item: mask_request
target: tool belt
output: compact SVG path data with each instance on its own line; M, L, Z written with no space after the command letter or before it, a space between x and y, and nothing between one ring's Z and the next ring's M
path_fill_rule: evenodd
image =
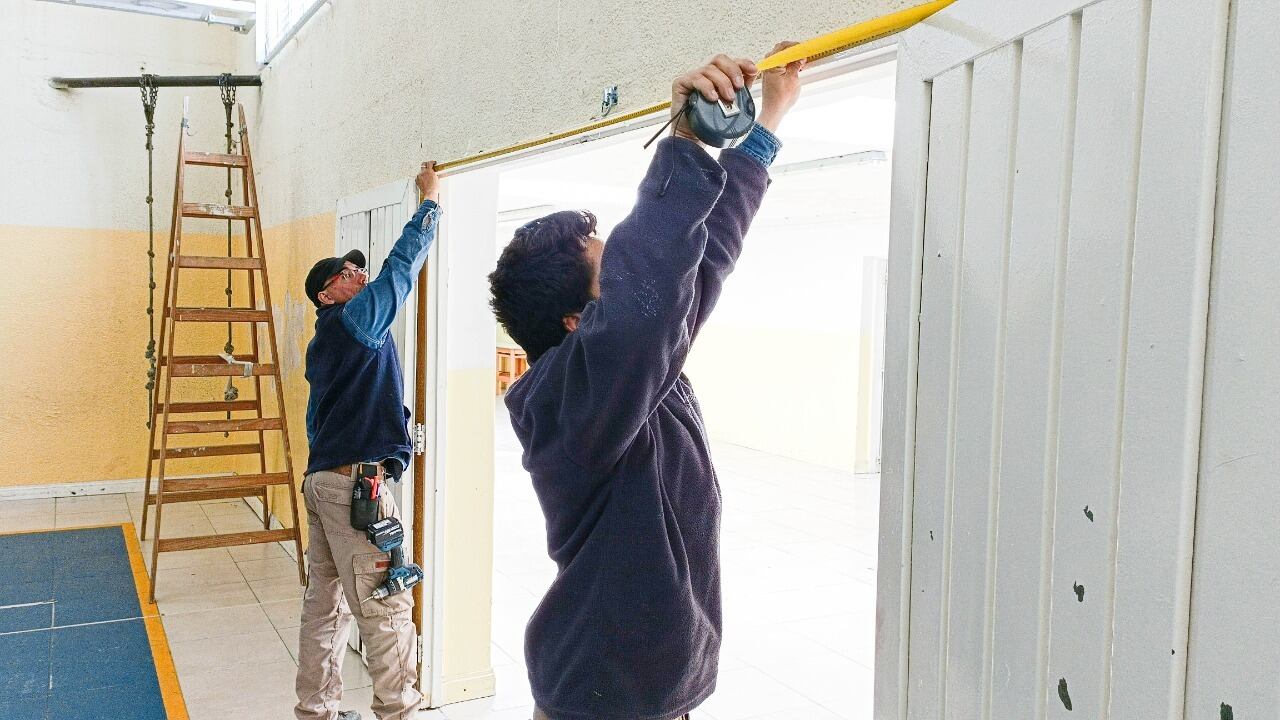
M345 464L347 465L338 466L327 471L330 472L345 476L349 479L354 479L355 464Z
M385 476L392 482L399 482L401 478L404 468L396 458L386 458L379 463L383 468ZM349 479L355 480L355 471L358 464L347 464L332 468L326 471L345 476Z

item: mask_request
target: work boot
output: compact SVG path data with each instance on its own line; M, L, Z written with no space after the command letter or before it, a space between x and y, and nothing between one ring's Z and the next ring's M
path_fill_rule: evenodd
M337 720L362 720L361 716L357 711L338 711Z

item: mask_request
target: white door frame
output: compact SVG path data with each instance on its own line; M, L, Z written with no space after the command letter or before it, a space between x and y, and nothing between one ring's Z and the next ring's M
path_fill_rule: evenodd
M419 561L425 573L424 586L429 589L431 613L424 613L424 642L422 647L423 687L438 688L441 678L440 663L443 634L443 592L441 582L443 557L443 489L439 481L444 471L443 417L445 405L445 383L438 369L443 359L442 327L447 294L440 291L447 273L441 243L436 242L428 254L427 346L429 355L425 386L430 390L425 405L427 417L410 419L425 426L426 475L424 479L426 536L431 544L431 558ZM409 219L418 206L416 185L411 178L388 183L338 201L335 222L335 252L340 255L351 249L352 241L343 239L343 219L357 214L381 211L382 232L357 238L355 244L363 246L372 274L376 274L398 236L399 230ZM395 328L404 374L404 399L411 409L414 403L416 358L415 320L419 288L415 288L406 300ZM403 482L394 490L406 527L421 520L413 516L412 465L406 471ZM351 638L352 648L360 649L357 632L353 626ZM381 238L386 246L372 247L375 236ZM409 547L410 556L418 557L418 549ZM428 697L439 697L434 691Z

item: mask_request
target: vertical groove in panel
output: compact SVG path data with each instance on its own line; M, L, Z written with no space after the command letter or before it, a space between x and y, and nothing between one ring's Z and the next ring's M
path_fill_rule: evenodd
M1133 225L1132 186L1136 169L1136 117L1140 108L1138 72L1144 57L1137 42L1145 22L1144 0L1112 0L1085 8L1079 29L1075 129L1060 334L1054 483L1052 536L1047 600L1048 632L1044 695L1037 703L1047 718L1102 717L1106 703L1105 681L1111 624L1106 616L1112 584L1112 522L1123 395L1119 387L1128 301L1130 241Z
M1124 453L1123 442L1128 359L1129 349L1133 267L1137 213L1137 200L1143 149L1142 138L1145 116L1146 87L1149 64L1149 39L1151 24L1151 0L1141 0L1141 19L1139 35L1137 39L1139 62L1135 95L1136 111L1136 123L1133 129L1135 151L1131 171L1133 180L1130 187L1128 229L1125 248L1124 283L1120 316L1124 320L1121 324L1120 352L1116 362L1117 383L1119 399L1115 421L1115 435L1120 451L1114 457L1114 470L1111 503L1112 512L1109 533L1110 557L1105 627L1106 633L1102 680L1103 701L1101 720L1109 720L1111 713L1112 664L1114 647L1118 556L1119 506L1123 481L1122 469Z
M1116 592L1110 705L1112 717L1181 718L1185 681L1192 556L1210 264L1212 245L1229 0L1199 0L1195 2L1151 2L1143 135L1135 235L1125 396L1124 447L1116 555Z
M1007 187L1011 180L1008 167L1009 125L1013 118L1016 93L1011 86L1016 70L1017 46L1006 44L975 60L973 69L963 242L955 375L956 379L949 535L946 708L946 720L973 720L982 717L986 610L992 434L996 400L995 373L1005 250Z
M1015 179L1017 168L1017 143L1021 102L1021 80L1024 42L1020 39L1014 43L1013 71L1010 84L1011 104L1011 118L1007 126L1006 147L1007 157L1002 236L1002 259L1000 272L997 329L994 358L993 379L994 396L991 411L991 436L989 449L986 566L981 686L982 690L982 717L987 719L991 717L994 601L997 553L996 538L999 501L998 492L1001 456L1004 391L1005 347L1007 334L1008 288Z
M943 575L941 587L941 617L938 665L940 669L938 680L939 718L946 718L947 685L952 547L953 504L955 456L955 423L957 408L959 330L961 311L962 269L964 258L964 233L968 179L969 146L971 137L973 88L973 64L967 64L963 70L965 94L962 115L963 119L959 163L960 170L957 191L959 202L956 237L955 270L951 292L952 307L949 358L948 405L946 440L945 499L942 533L943 541Z
M910 172L919 172L915 196L918 209L912 223L914 248L920 248L920 256L912 258L912 264L919 280L914 286L913 311L908 318L910 345L907 362L906 410L903 424L902 459L903 487L900 512L901 528L898 589L900 593L899 605L897 673L898 720L908 720L909 661L912 594L911 588L912 542L914 535L914 513L916 418L918 414L919 360L918 356L924 277L924 229L927 223L928 163L930 148L929 118L932 110L933 81L922 81L918 96L918 106L899 97L899 112L920 113L920 135L914 138L923 167ZM886 304L887 317L893 313L891 304ZM886 476L892 477L891 466L884 468ZM883 713L879 707L874 707L873 714ZM900 67L898 73L911 72ZM881 692L876 681L876 696ZM882 428L888 428L888 423L882 422ZM877 663L884 662L878 654ZM886 401L885 416L889 412ZM897 87L903 87L901 78Z
M1280 284L1280 247L1274 242L1275 228L1280 225L1280 205L1275 196L1280 150L1280 79L1274 69L1275 48L1280 37L1280 6L1272 0L1235 0L1230 9L1215 229L1210 286L1211 297L1195 533L1190 632L1186 674L1184 718L1215 717L1224 704L1232 707L1236 718L1277 718L1280 705L1280 652L1280 623L1276 622L1275 598L1280 588L1280 557L1270 550L1280 536L1280 485L1274 477L1280 454L1275 438L1280 434L1280 351L1276 329L1280 324L1280 304L1274 301L1275 288Z
M1050 606L1053 553L1052 543L1057 514L1058 442L1066 284L1066 274L1074 166L1080 75L1080 58L1083 12L1072 14L1067 68L1068 78L1066 126L1063 143L1063 165L1060 192L1053 294L1054 300L1050 350L1051 366L1049 371L1050 389L1046 418L1045 443L1045 461L1042 496L1041 574L1039 591L1037 652L1035 663L1037 682L1034 698L1035 706L1035 720L1044 720L1047 714L1046 697L1046 682L1049 672Z
M970 74L963 69L937 78L932 84L929 105L929 156L926 169L926 202L921 272L915 428L910 583L911 591L907 711L909 720L940 720L943 673L941 629L945 570L944 538L949 449L955 282L962 240L960 220L963 216L964 157L968 138Z

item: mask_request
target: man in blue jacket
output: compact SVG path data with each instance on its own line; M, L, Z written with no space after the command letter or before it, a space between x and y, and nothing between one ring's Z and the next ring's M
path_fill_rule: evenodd
M359 713L338 710L342 694L342 663L352 612L365 645L374 692L373 710L380 720L401 720L414 717L423 697L416 689L416 638L411 619L412 597L407 591L377 600L370 595L387 577L389 554L381 552L351 525L350 508L356 463L378 463L396 481L410 461L412 450L403 398L404 382L397 348L389 331L397 312L413 288L436 234L439 217L439 182L432 163L424 163L416 181L424 199L386 259L377 278L369 282L364 255L358 250L316 262L305 282L306 293L317 309L316 332L307 349L305 374L310 390L306 419L310 451L303 489L309 527L307 558L309 577L302 608L296 689L299 700L294 712L299 720L360 720ZM380 517L400 517L389 491L381 493Z
M493 309L500 323L528 354L532 367L507 393L506 404L546 519L549 553L560 571L527 625L525 653L538 720L672 720L686 715L715 691L721 635L719 539L721 496L699 407L682 369L691 345L719 297L769 183L767 171L780 146L772 132L798 97L800 62L763 74L763 107L757 124L738 147L722 151L718 160L706 152L680 115L672 137L659 143L631 214L614 229L606 246L595 234L595 216L585 212L557 212L519 228L490 277ZM672 112L677 114L692 93L728 100L758 73L753 63L721 56L673 82Z

